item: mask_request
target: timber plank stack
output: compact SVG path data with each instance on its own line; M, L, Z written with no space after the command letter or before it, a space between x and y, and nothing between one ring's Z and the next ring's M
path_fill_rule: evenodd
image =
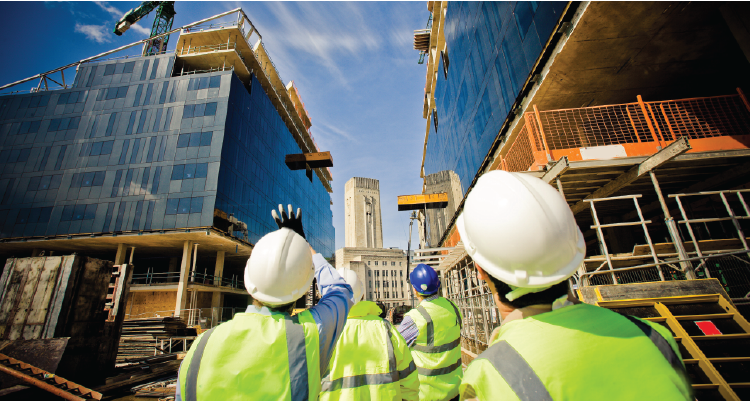
M191 336L196 336L195 328L187 328L185 322L179 318L173 317L160 317L158 318L134 319L124 321L119 346L117 357L117 363L121 363L136 359L152 357L163 353L156 338ZM164 347L168 348L166 342ZM165 349L164 352L169 352Z

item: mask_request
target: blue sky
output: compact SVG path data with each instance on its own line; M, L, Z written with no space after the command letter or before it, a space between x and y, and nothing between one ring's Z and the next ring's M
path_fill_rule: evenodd
M177 1L174 28L241 6L263 37L265 46L285 82L294 80L312 120L312 132L320 148L331 151L334 161L333 223L336 229L336 248L344 247L344 183L353 176L380 179L384 246L406 249L408 233L408 212L397 212L396 195L420 193L422 181L419 176L425 127L422 117L425 66L417 64L418 52L412 49L413 30L424 28L429 15L425 2L326 2L306 3L284 2L183 2ZM0 26L0 37L4 38L6 61L0 64L1 85L12 82L148 37L154 17L150 15L120 37L111 33L115 22L128 10L138 6L138 2L4 2L0 6L5 21ZM132 48L120 54L137 55L141 48ZM169 49L174 49L178 34L171 37ZM36 87L35 81L13 89ZM414 229L413 246L420 241ZM73 81L73 69L65 79Z

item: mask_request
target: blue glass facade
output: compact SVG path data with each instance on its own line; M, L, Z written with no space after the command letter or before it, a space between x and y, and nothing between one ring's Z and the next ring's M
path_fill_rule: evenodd
M292 204L295 208L300 207L303 212L303 223L308 241L315 250L329 257L334 251L334 228L332 222L331 197L315 174L311 183L302 171L290 171L284 163L285 155L302 152L255 76L251 76L251 93L247 92L238 78L234 75L231 84L227 119L217 198L217 208L233 214L242 221L248 222L251 242L255 242L264 234L277 228L269 212L279 204Z
M424 167L426 175L448 170L453 171L460 177L462 191L466 191L477 173L522 87L566 6L567 2L449 2L447 8L444 32L448 57L448 68L444 68L444 60L440 56L435 91L436 109L431 121Z
M215 207L248 224L250 242L254 242L275 227L269 211L276 203L290 203L303 208L308 239L318 252L329 255L334 251L334 231L328 193L317 179L311 184L300 171L289 171L283 163L285 154L301 152L260 86L255 80L250 94L232 71L172 77L174 55L159 56L84 64L78 69L72 89L0 97L0 238L37 237L89 233L100 233L212 226Z

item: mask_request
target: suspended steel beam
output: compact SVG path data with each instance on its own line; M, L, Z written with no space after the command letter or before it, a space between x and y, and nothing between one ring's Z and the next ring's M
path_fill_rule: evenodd
M437 194L422 194L398 196L398 211L444 208L448 205L448 193L439 193Z

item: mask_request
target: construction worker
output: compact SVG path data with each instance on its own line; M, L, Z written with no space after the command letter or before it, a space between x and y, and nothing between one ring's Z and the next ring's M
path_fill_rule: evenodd
M351 288L322 256L314 251L305 240L300 209L293 216L291 204L287 215L279 205L281 216L271 212L280 229L262 237L256 244L245 268L244 283L253 300L244 313L236 314L231 321L222 324L204 333L194 341L181 366L178 377L176 401L257 399L292 400L316 399L320 391L320 372L325 371L337 340L345 324L347 314L353 302ZM290 315L294 303L306 294L315 275L322 297L317 305L294 316Z
M341 269L336 270L353 289L355 304L350 311L343 331L336 345L327 371L322 381L320 400L324 401L343 400L418 400L419 383L415 365L406 342L396 329L387 321L378 316L383 311L373 302L363 300L364 296L363 286L356 273L349 269Z
M525 174L493 171L482 175L467 197L463 211L457 220L457 228L466 251L475 263L479 278L486 282L501 316L501 326L493 332L487 349L470 363L464 375L460 391L462 399L497 400L647 400L684 400L693 399L677 345L668 329L658 324L622 315L607 309L583 303L573 304L567 300L568 279L582 264L586 251L584 239L566 202L555 189L541 180Z
M460 341L462 316L455 304L449 300L438 295L440 280L436 271L428 265L418 264L409 276L415 295L421 301L417 307L406 313L399 327L399 331L410 346L417 369L420 383L420 400L440 401L458 399L459 387L462 377Z

